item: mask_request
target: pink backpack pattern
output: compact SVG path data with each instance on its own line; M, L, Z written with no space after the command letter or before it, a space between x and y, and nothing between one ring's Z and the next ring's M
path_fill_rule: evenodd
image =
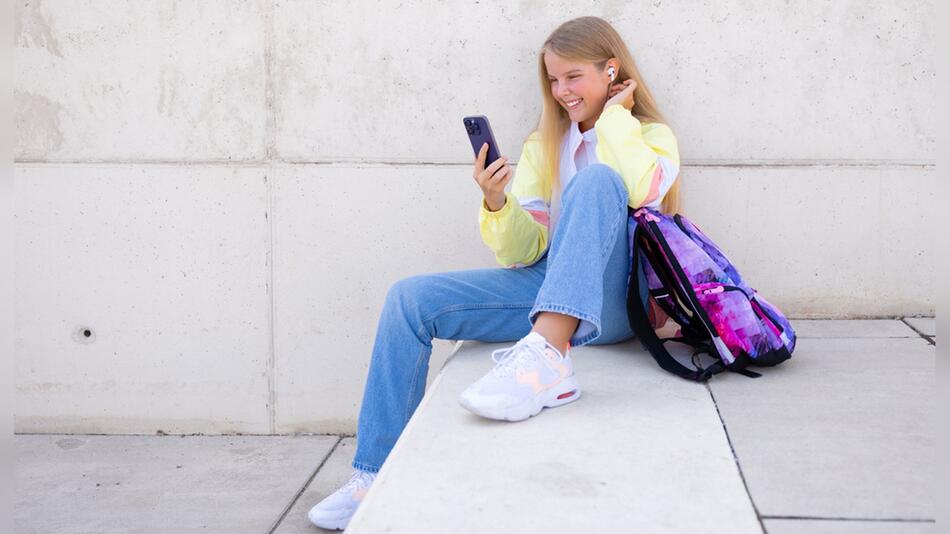
M796 336L789 322L781 312L745 283L735 268L718 247L697 227L680 214L670 216L651 208L629 209L628 227L630 239L631 269L628 281L627 306L629 319L634 332L661 367L684 378L701 382L726 369L754 378L762 375L745 368L750 365L774 366L790 358L795 346ZM682 364L667 349L667 342L683 343L691 347L694 370ZM705 352L717 360L703 367L698 356Z

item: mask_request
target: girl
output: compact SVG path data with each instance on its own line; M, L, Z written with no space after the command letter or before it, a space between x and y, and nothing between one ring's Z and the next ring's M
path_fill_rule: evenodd
M510 192L504 190L512 175L506 156L485 167L486 144L475 159L473 178L484 194L478 220L482 237L502 267L416 275L398 281L389 289L380 319L358 423L357 446L350 481L309 510L310 521L324 528L344 529L423 396L433 338L490 342L517 341L513 347L493 351L494 368L460 394L459 403L473 413L492 419L519 421L537 414L545 407L556 407L577 400L581 394L569 356L572 345L617 343L634 337L626 312L626 291L629 272L628 209L649 206L670 213L677 210L679 157L676 139L660 114L622 38L608 22L596 17L581 17L562 24L546 40L537 55L543 105L539 126L525 140Z

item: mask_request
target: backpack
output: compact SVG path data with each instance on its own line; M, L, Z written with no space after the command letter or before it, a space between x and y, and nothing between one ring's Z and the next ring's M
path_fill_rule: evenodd
M750 365L773 366L791 358L797 336L785 316L743 281L737 270L714 243L697 227L680 214L670 216L651 208L629 208L628 231L630 246L630 272L628 277L627 310L631 327L644 346L663 369L690 380L705 382L714 374L728 370L756 379L762 375L745 368ZM692 353L690 358L695 370L683 365L668 351L668 342L683 343ZM702 366L701 354L708 354L715 361Z

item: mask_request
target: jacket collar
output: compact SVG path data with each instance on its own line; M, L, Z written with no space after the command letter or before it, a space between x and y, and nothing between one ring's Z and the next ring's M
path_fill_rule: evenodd
M581 132L579 129L579 125L576 121L571 121L570 126L566 134L564 147L569 154L573 157L583 140L590 142L596 142L597 138L595 128L592 128L586 132Z
M574 158L581 144L585 139L589 142L597 142L595 128L592 128L586 132L580 132L579 125L576 121L571 121L570 126L567 131L562 145L560 166L563 176L566 172L568 176L572 176L577 172L576 165Z

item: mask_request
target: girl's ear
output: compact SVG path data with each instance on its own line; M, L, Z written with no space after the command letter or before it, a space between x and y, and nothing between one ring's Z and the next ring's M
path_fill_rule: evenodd
M619 62L614 58L610 58L607 63L607 73L610 77L612 82L616 81L619 75Z

